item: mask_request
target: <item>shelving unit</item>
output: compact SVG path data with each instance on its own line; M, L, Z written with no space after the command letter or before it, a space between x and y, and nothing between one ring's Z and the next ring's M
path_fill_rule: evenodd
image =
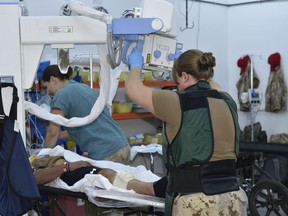
M145 118L151 118L155 116L153 114L148 112L146 113L137 113L129 112L131 113L115 114L117 113L113 114L112 115L113 119L117 120L130 119Z
M112 114L113 119L118 120L132 119L147 118L153 118L154 116L153 114L148 112L144 113L139 113L129 112L131 113L116 114ZM176 86L175 82L171 81L143 81L144 85L151 87L171 87ZM118 85L118 87L122 87L121 88L125 87L125 83L124 81L120 81ZM98 88L100 87L99 82L93 82L93 88ZM90 82L85 82L85 84L90 85Z
M143 81L144 85L152 87L165 87L176 86L175 82L171 81ZM93 82L93 88L98 88L100 87L99 82ZM124 81L120 81L118 85L118 87L125 87L125 83ZM90 85L90 82L85 82L85 84Z

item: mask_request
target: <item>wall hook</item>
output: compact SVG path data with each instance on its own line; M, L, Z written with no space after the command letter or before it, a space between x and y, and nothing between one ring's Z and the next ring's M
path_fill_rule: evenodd
M194 21L192 26L189 26L188 21L188 0L186 0L186 26L184 28L180 28L181 31L183 31L187 29L192 29L194 26Z

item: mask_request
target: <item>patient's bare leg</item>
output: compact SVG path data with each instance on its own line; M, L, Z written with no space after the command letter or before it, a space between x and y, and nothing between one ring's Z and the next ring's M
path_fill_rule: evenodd
M120 180L125 181L127 181L126 184L122 184L125 183L126 182L123 182L119 184L119 182L114 182L117 174L118 173L113 170L109 169L103 169L98 173L100 174L107 178L111 184L118 187L130 190L132 189L133 190L137 193L141 194L154 196L153 182L149 183L134 179L131 174L124 172L120 172L117 177L119 178L119 174L120 175L122 179ZM125 173L124 177L123 174L123 173ZM119 180L120 179L116 180L119 181ZM126 176L126 180L125 178Z
M127 187L128 190L132 189L133 190L137 193L147 195L154 196L153 182L145 182L134 179L133 179L128 182Z

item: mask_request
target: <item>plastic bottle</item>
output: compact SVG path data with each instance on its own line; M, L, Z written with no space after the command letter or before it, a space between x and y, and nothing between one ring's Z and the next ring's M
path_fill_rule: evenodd
M76 145L74 141L70 138L69 137L66 143L67 145L67 149L73 152L76 152Z

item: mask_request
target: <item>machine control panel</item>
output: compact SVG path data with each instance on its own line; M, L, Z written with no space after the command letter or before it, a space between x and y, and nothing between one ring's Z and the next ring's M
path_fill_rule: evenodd
M147 57L145 62L146 66L148 65L159 66L159 68L165 68L169 70L171 70L172 67L175 59L176 59L176 46L177 44L176 39L154 34L154 35L145 36L145 40L143 48L143 54L144 58ZM145 69L145 64L144 67Z

